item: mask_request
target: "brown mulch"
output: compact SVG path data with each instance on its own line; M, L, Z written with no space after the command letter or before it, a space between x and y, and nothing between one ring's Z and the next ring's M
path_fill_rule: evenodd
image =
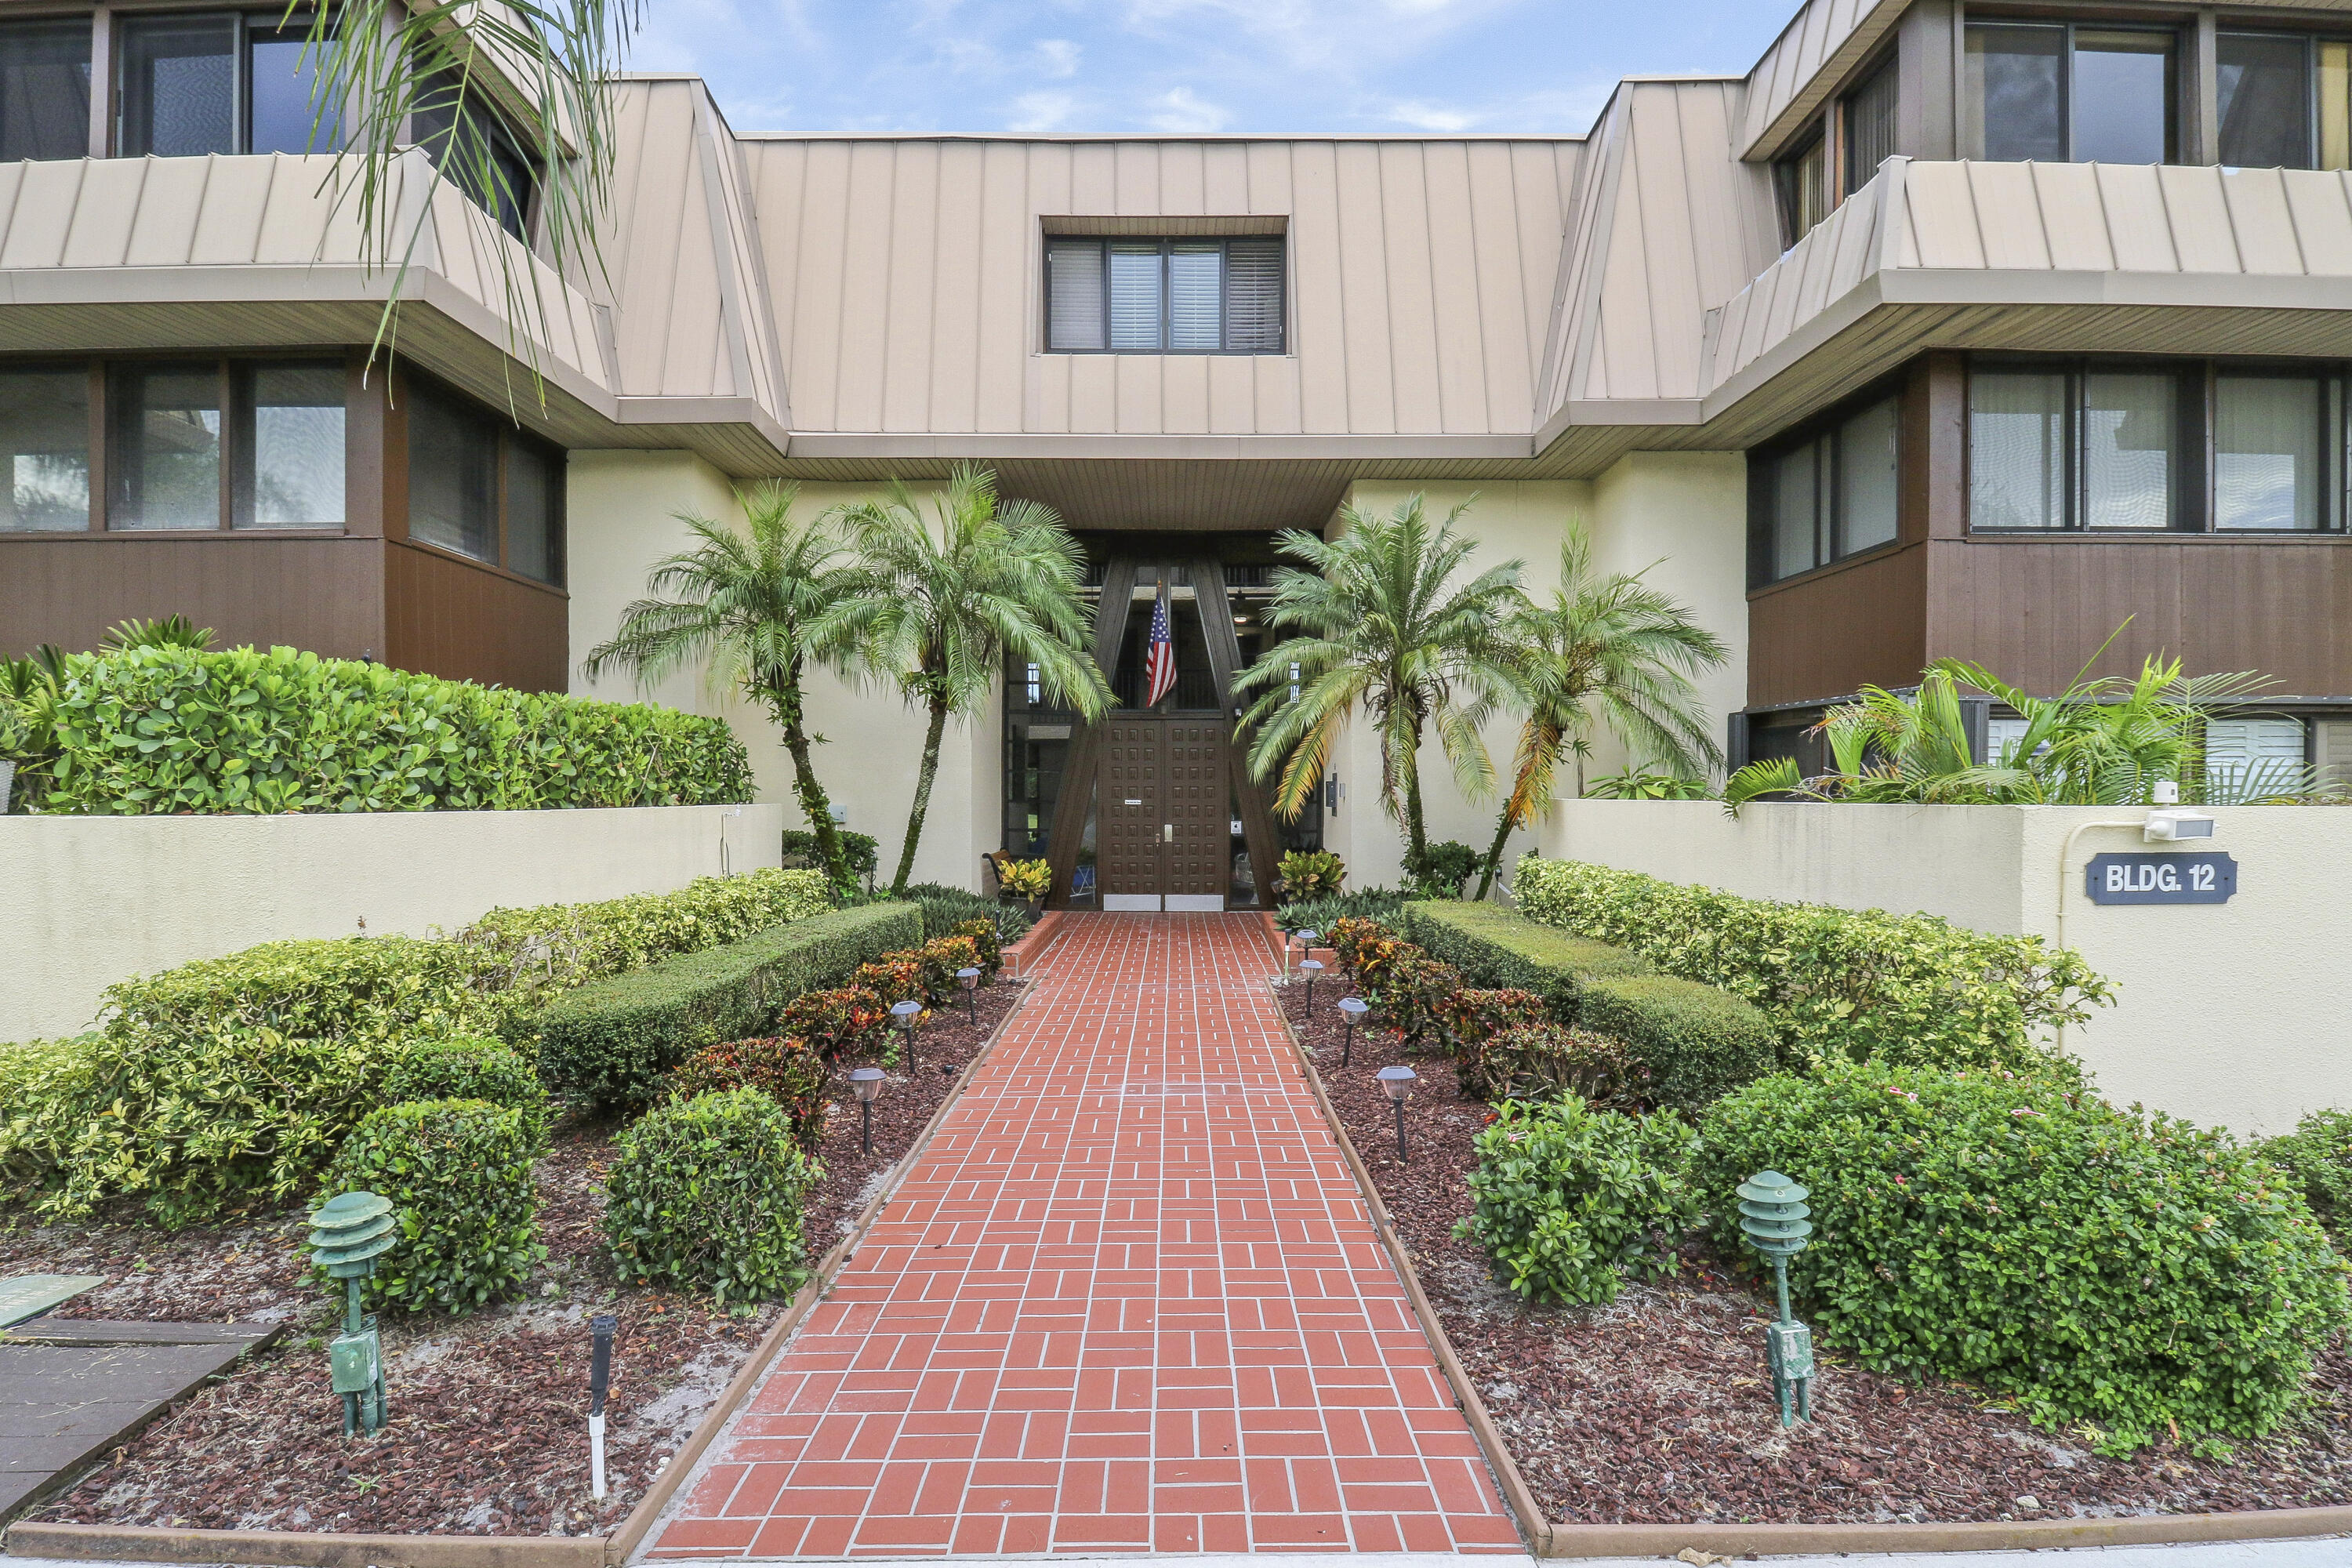
M615 1125L571 1121L538 1168L541 1238L549 1252L520 1299L466 1318L387 1312L381 1320L392 1421L374 1437L343 1438L339 1401L328 1389L323 1345L340 1328L340 1309L305 1283L299 1208L229 1225L168 1233L134 1222L0 1231L0 1274L30 1271L107 1274L110 1282L67 1304L58 1316L139 1320L257 1321L289 1324L280 1341L178 1406L31 1516L49 1521L184 1528L482 1534L591 1534L615 1528L701 1419L788 1303L720 1312L707 1297L619 1285L601 1247L602 1177L614 1157ZM894 1067L875 1108L872 1156L861 1154L857 1108L842 1063L820 1155L825 1173L805 1199L804 1237L811 1265L839 1239L1017 1000L1023 987L1006 981L982 992L977 1028L961 1009L936 1011L919 1036L915 1072ZM585 1422L593 1314L619 1318L608 1410L608 1498L590 1499Z
M1811 1421L1782 1431L1765 1365L1761 1332L1772 1314L1766 1293L1700 1243L1686 1247L1680 1275L1628 1289L1604 1309L1527 1305L1497 1279L1483 1249L1452 1233L1473 1206L1465 1180L1487 1107L1461 1096L1451 1063L1439 1056L1405 1056L1387 1030L1357 1030L1350 1066L1343 1070L1337 1000L1352 988L1338 975L1318 981L1311 1021L1301 984L1277 988L1281 1006L1313 1054L1335 1110L1369 1170L1444 1328L1543 1513L1558 1522L1933 1522L2206 1512L2352 1503L2352 1356L2341 1343L2319 1358L2310 1416L2263 1441L2236 1443L2228 1460L2201 1458L2169 1442L2116 1460L2088 1452L2088 1435L2036 1428L1986 1392L1948 1380L1907 1381L1855 1368L1822 1346ZM1400 1061L1420 1076L1404 1114L1408 1159L1399 1162L1392 1109L1373 1074Z

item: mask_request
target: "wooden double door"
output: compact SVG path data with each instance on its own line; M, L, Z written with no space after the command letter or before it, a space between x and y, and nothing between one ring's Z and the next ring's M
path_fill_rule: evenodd
M1123 717L1106 721L1097 785L1097 862L1104 910L1221 911L1232 876L1229 728L1213 719Z

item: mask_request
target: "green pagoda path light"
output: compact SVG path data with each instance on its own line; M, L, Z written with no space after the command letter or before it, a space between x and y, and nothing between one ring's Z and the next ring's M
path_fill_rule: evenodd
M1768 1331L1768 1357L1784 1428L1798 1419L1811 1420L1811 1384L1815 1370L1810 1330L1791 1315L1787 1276L1788 1261L1807 1246L1811 1230L1807 1189L1777 1172L1767 1169L1738 1186L1742 1230L1753 1249L1771 1261L1777 1287L1779 1319Z
M390 1200L362 1190L337 1194L310 1215L309 1245L313 1259L332 1279L342 1280L346 1288L345 1331L329 1345L331 1388L343 1398L345 1436L380 1431L388 1414L378 1332L373 1318L362 1316L362 1283L374 1272L377 1258L397 1241L397 1224Z

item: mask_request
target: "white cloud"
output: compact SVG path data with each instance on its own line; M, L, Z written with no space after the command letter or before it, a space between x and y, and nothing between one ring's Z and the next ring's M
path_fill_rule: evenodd
M1418 100L1408 100L1390 106L1386 117L1393 122L1412 129L1440 133L1455 133L1468 131L1479 122L1481 116L1468 111Z
M1179 87L1153 100L1157 110L1145 118L1151 130L1183 134L1213 132L1221 130L1230 118L1223 109L1202 100L1190 88Z
M1034 47L1034 61L1033 68L1041 76L1051 79L1066 79L1076 73L1082 50L1081 45L1070 40L1060 38L1038 39Z
M1013 103L1013 117L1003 127L1008 131L1025 133L1042 133L1062 129L1076 108L1076 100L1072 94L1052 91L1039 91L1020 95Z

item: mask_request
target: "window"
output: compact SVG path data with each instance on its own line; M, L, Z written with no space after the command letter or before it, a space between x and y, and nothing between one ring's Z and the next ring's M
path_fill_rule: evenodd
M496 416L411 375L403 395L407 427L410 539L554 585L562 585L564 566L562 454Z
M1801 438L1758 458L1751 481L1751 580L1758 584L1781 580L1894 542L1897 537L1900 504L1900 399L1883 396L1836 416Z
M238 528L341 527L345 521L345 369L339 362L310 364L260 364L236 367L232 377L236 425L232 526Z
M176 361L109 366L109 528L115 531L211 530L228 527L340 529L345 524L345 374L341 363Z
M7 489L0 496L0 531L85 531L89 527L90 374L86 366L0 371L0 459L6 462Z
M2352 166L2352 42L2283 34L2223 32L2217 38L2216 107L2221 163L2229 166L2341 169Z
M1284 352L1283 239L1275 236L1160 238L1055 237L1045 242L1047 352L1278 354Z
M112 530L205 530L220 528L221 489L222 373L217 364L192 362L111 367L109 466L111 481L108 522Z
M1824 141L1817 132L1809 142L1774 166L1775 191L1780 205L1785 246L1793 246L1827 216L1831 205L1826 186L1828 163Z
M527 240L538 188L539 165L523 142L490 105L482 80L446 69L436 72L420 92L411 118L415 140L453 184L492 216L510 237Z
M2245 799L2294 787L2301 781L2306 765L2306 724L2302 719L2280 716L2211 721L2207 724L2204 749L2209 794L2222 800Z
M1966 31L1965 156L1983 160L2157 163L2172 161L2176 141L2176 37L2169 30L2084 26L2063 23L1970 23Z
M0 162L81 158L89 153L92 28L87 18L70 21L22 23L0 26Z
M1898 75L1896 56L1890 54L1844 99L1843 110L1845 167L1843 189L1849 195L1874 177L1881 164L1896 153Z
M273 26L277 17L224 14L133 17L122 23L119 154L167 156L332 151L340 142L340 125L316 126L314 58L306 58L304 26Z
M2347 451L2352 451L2345 375L2231 363L2187 366L2116 363L1994 361L1971 366L1969 392L1968 475L1969 526L1979 531L2157 531L2178 529L2242 532L2305 532L2343 528Z

